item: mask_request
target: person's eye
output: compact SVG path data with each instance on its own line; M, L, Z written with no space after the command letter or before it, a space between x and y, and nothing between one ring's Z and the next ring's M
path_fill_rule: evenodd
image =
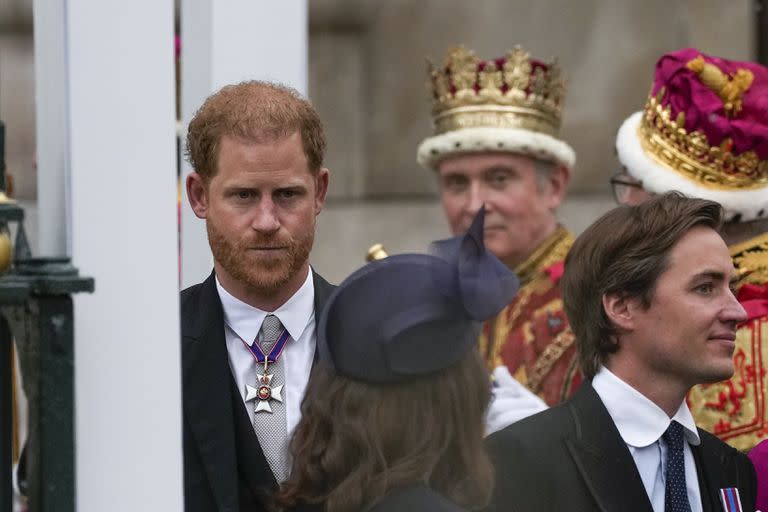
M509 177L507 173L503 172L496 172L491 175L489 180L492 184L497 185L501 185L507 182Z
M244 189L236 189L238 190L233 190L228 193L227 197L236 204L248 204L254 200L258 196L258 192L256 190Z
M714 287L713 283L703 283L697 286L696 286L695 290L699 293L706 294L710 294L714 291Z
M467 179L461 176L448 176L443 180L443 184L444 188L454 191L460 191L467 187L468 183Z
M278 191L278 194L279 198L286 200L295 198L299 195L299 191L292 189L283 189Z

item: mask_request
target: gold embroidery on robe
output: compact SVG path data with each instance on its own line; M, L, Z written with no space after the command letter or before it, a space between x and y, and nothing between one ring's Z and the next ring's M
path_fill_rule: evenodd
M515 269L521 281L521 288L513 301L493 319L485 324L479 342L480 352L491 370L500 365L506 365L511 375L538 395L550 406L558 404L573 394L583 379L577 363L577 355L573 335L564 312L558 280L552 278L548 271L554 266L563 262L573 242L573 236L560 225L555 232L524 262Z

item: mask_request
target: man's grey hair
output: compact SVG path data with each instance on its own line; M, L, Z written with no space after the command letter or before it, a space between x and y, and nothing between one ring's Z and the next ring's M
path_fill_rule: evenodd
M531 157L537 177L539 191L543 190L551 176L557 165L555 162L548 160L544 160Z

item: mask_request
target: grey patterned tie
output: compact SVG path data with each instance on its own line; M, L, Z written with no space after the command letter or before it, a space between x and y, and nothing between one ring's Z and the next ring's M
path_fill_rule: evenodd
M255 398L254 429L264 454L278 482L284 481L288 475L288 442L286 412L282 389L285 383L284 363L281 357L276 362L269 364L267 371L261 365L257 371L258 375L272 375L269 381L272 391L270 399L265 401ZM257 339L264 353L268 355L283 330L280 320L275 315L266 315ZM268 404L266 408L264 402Z

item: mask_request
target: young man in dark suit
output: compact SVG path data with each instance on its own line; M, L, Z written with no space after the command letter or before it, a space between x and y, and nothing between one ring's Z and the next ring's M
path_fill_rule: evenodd
M190 123L186 149L194 170L185 181L191 207L199 218L205 219L215 268L208 279L181 292L185 510L189 512L232 512L265 510L271 494L289 474L288 439L299 418L301 402L314 360L316 319L333 287L311 269L307 260L313 244L316 218L324 205L330 174L322 165L325 142L321 122L314 108L294 90L277 85L253 81L225 87L207 99Z
M693 385L725 380L734 372L733 355L736 326L747 318L732 289L736 276L727 247L719 234L724 210L716 203L668 192L637 206L622 206L603 216L578 237L567 258L562 283L566 310L576 337L583 372L590 381L565 403L506 428L487 440L497 470L493 509L529 511L550 510L587 511L690 512L728 510L755 510L755 471L746 456L696 426L684 398ZM739 500L742 508L733 508Z

